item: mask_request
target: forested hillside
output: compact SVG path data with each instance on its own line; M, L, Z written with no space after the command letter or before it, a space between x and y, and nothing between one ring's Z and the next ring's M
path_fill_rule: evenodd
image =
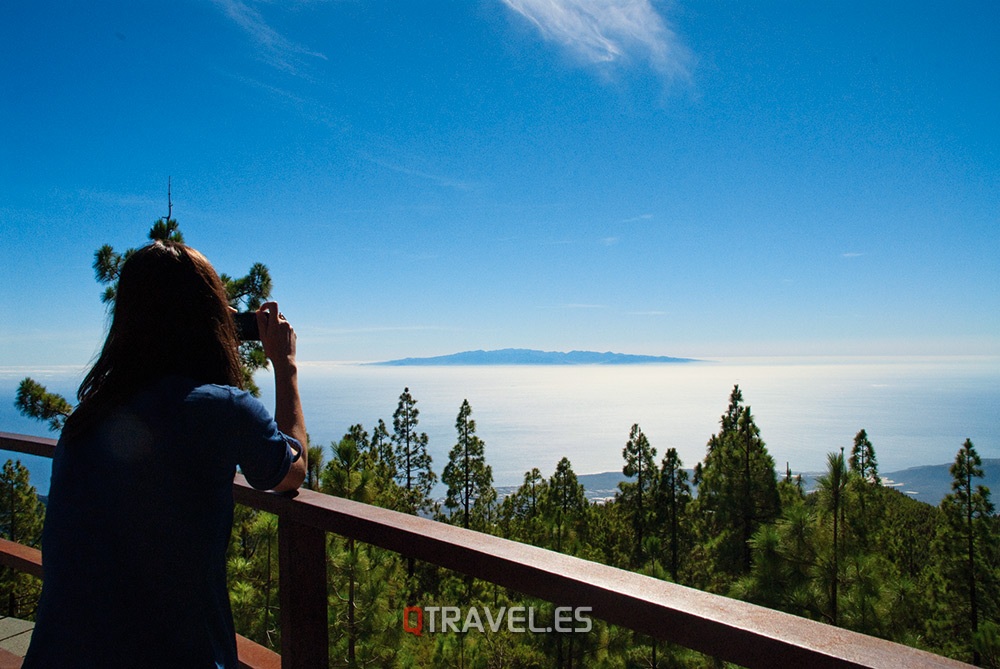
M958 444L952 471L952 492L936 507L881 485L875 449L863 429L843 452L829 454L827 469L811 493L797 476L778 476L754 417L735 386L717 432L708 439L705 458L688 474L673 448L660 457L637 424L623 438L623 483L606 503L590 503L568 457L559 461L552 472L527 471L521 486L499 499L493 486L487 447L478 437L469 402L462 402L456 420L456 441L440 471L448 492L443 504L432 499L427 482L435 479L415 399L405 389L390 423L381 420L370 431L357 424L332 448L333 458L324 463L320 446L312 446L310 485L325 492L410 513L430 514L440 520L759 604L987 666L1000 666L997 622L1000 599L1000 523L981 480L981 463L972 443ZM334 666L601 667L652 666L714 666L710 659L594 621L589 632L513 634L504 629L417 635L404 632L403 611L406 606L537 607L540 629L553 626L555 606L424 564L415 563L367 545L330 536L329 567ZM234 608L241 630L263 643L277 644L275 580L275 521L265 514L243 510L235 527L230 562Z
M419 430L418 402L405 388L390 422L380 420L370 431L356 424L331 449L310 445L308 486L324 492L501 536L747 601L987 666L1000 667L1000 523L982 479L981 462L970 440L961 445L951 468L952 492L934 507L881 484L874 446L861 429L849 450L829 454L827 470L808 494L800 477L778 476L753 415L738 386L733 389L717 433L709 437L705 456L690 476L672 448L660 458L638 424L631 427L622 449L624 480L609 500L589 502L568 458L558 461L553 472L527 471L522 485L500 499L493 485L486 445L477 435L470 404L462 401L456 420L456 440L440 477L448 492L442 503L430 497L437 475L427 451L427 435ZM592 620L586 630L516 634L502 626L419 635L405 633L404 610L407 606L473 608L534 607L537 630L552 628L557 615L556 606L355 541L329 535L328 569L333 667L549 667L714 666L711 659ZM231 601L238 631L262 644L279 648L276 517L238 506L228 557ZM0 476L0 532L6 538L38 546L43 509L21 463L8 462ZM6 570L0 580L0 604L8 615L31 619L39 591L37 580Z

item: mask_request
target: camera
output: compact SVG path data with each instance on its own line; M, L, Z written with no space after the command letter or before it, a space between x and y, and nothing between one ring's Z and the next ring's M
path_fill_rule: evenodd
M256 312L240 312L232 314L235 325L238 339L241 341L255 341L260 340L260 336L259 331Z

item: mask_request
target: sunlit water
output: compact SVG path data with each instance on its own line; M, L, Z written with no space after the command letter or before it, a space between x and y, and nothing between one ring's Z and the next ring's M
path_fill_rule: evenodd
M456 438L454 423L463 399L468 399L497 485L516 485L533 466L550 476L560 458L569 457L577 474L621 470L621 453L633 423L638 423L660 455L675 447L688 468L704 457L706 440L717 430L734 384L739 384L769 450L780 470L788 463L794 472L823 470L827 452L851 447L855 433L864 427L874 445L882 472L920 465L949 463L965 439L971 438L983 458L1000 457L1000 357L946 358L789 359L763 358L677 364L621 366L386 367L327 363L302 363L300 385L311 440L326 445L340 438L354 422L363 424L369 433L381 417L392 430L392 416L403 388L408 386L420 409L419 430L427 432L435 470L440 474ZM25 374L72 398L80 370L53 370L45 374L23 370L0 370L0 416L0 431L47 435L46 427L18 416L13 407L14 388ZM25 458L42 493L47 489L47 463ZM261 374L263 401L273 403L272 387Z

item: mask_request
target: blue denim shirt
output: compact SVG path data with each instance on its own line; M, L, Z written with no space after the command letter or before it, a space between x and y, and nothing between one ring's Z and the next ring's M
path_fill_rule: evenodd
M187 378L167 377L113 412L87 432L71 439L61 438L56 448L42 543L44 579L35 628L24 668L117 667L237 667L235 636L226 580L226 555L233 519L232 484L237 465L253 487L269 490L281 481L302 445L280 432L268 411L250 394L228 386L197 385Z

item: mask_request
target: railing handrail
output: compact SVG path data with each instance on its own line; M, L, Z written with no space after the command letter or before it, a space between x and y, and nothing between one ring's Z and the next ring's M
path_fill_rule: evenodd
M280 592L289 605L282 605L282 655L291 654L282 666L324 666L326 635L325 532L332 532L453 570L564 606L588 606L596 618L748 667L960 667L968 665L932 653L737 600L525 544L309 490L278 494L253 490L239 474L234 481L234 497L237 502L279 515L279 538L291 560L279 560L281 572ZM54 440L0 432L0 449L44 455L54 450Z
M12 451L27 454L50 458L54 456L57 441L56 439L19 434L4 432L0 432L0 450Z

